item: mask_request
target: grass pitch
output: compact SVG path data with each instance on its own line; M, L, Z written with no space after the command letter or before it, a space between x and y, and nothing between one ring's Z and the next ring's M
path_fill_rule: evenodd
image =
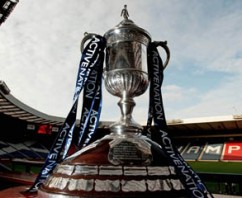
M189 161L188 164L197 172L215 173L219 173L236 174L242 174L242 162L203 162L201 161L197 162Z

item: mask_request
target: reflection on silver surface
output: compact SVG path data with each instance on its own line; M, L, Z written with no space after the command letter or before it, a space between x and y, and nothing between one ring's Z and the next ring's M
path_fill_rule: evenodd
M66 186L69 180L69 178L57 177L52 177L52 179L50 181L49 187L52 188L57 188L63 190Z
M94 179L87 179L89 180L82 179L78 179L77 184L77 190L81 191L79 190L88 191L92 191L94 187Z
M180 180L176 179L170 179L170 181L174 190L179 190L184 189L184 187Z
M95 191L101 192L102 191L116 192L120 191L120 184L119 180L97 180L99 179L95 180Z
M172 187L169 181L170 180L163 180L158 179L154 180L147 180L148 188L148 190L152 192L157 191L169 191L173 188Z
M131 166L133 167L124 167L124 175L129 176L136 176L140 175L141 176L145 176L147 175L147 171L146 167L139 167L133 166L135 167Z
M93 190L99 192L103 191L108 192L118 192L122 190L124 192L144 192L148 190L149 192L160 191L180 190L184 189L184 187L179 179L142 179L138 180L130 179L131 180L125 179L120 180L118 179L111 180L99 179L73 179L58 177L52 177L49 181L49 188L58 189L62 190L67 187L69 191L84 191L89 192ZM138 169L140 172L140 168L134 167L133 170L130 166L128 171L126 168L124 168L127 172L127 176L134 176L138 175L135 173ZM145 171L141 170L142 173L140 175L144 174L145 177ZM132 175L132 169L134 173Z
M127 69L117 69L109 72L105 74L106 78L105 82L106 88L109 92L116 96L122 97L124 93L126 98L128 98L138 96L144 93L147 88L148 84L148 74L144 72L134 69L129 68Z
M146 185L146 184L145 180L139 180L141 181L133 180L123 180L121 181L122 187L122 191L127 192L145 192L147 190Z
M170 172L169 167L165 166L149 166L147 167L148 171L148 175L154 176L154 175L158 176L158 175L162 176L160 175L170 175Z
M81 165L80 165L76 165L75 168L74 173L73 171L73 175L97 175L98 173L98 166Z
M44 182L43 184L46 186L50 186L49 185L52 180L53 176L49 176Z
M72 191L77 189L77 179L70 179L69 185L68 186L68 190Z
M73 166L65 165L58 165L58 168L55 169L56 173L70 175L72 174L74 167Z
M123 170L122 166L100 166L99 169L99 175L123 175Z
M176 175L175 168L174 166L169 166L170 173L173 175Z
M103 175L114 176L118 175L133 176L164 176L175 175L175 170L173 166L137 166L133 165L127 166L118 166L106 165L108 166L103 165L97 166L99 165L69 165L69 170L75 170L69 172L63 171L65 166L61 165L59 165L55 171L55 173L69 176L73 176L78 177L88 175L92 176L97 175ZM51 176L45 181L45 185L47 186L51 183L57 183L61 181L55 179L58 177ZM61 179L60 175L58 178Z
M76 190L81 191L91 191L93 190L94 180L92 179L87 180L83 179L71 179L68 186L68 190L72 191Z

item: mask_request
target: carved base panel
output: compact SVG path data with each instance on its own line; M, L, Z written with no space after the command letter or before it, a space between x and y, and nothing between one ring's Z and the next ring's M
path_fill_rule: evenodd
M175 197L186 197L184 187L176 174L174 167L170 165L160 146L144 136L139 135L129 136L109 135L93 143L69 157L62 163L57 166L51 175L40 188L38 193L38 197L52 198L53 197L85 197L95 198L138 197Z

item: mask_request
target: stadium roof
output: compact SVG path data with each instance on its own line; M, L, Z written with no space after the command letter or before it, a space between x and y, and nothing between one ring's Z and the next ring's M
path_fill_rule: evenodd
M172 131L177 133L187 131L191 133L198 131L202 132L213 131L241 131L238 135L242 137L242 114L240 115L221 116L215 117L209 117L186 119L176 119L167 121L168 125L168 130ZM64 122L64 118L53 116L48 115L28 106L20 101L12 95L10 94L10 90L7 86L4 81L0 81L0 113L20 119L31 123L48 124L59 126ZM101 122L99 127L107 127L111 122ZM231 133L226 134L231 136Z
M10 116L16 118L27 121L28 122L33 123L50 124L59 126L60 125L64 122L64 118L53 116L48 115L38 111L37 110L32 108L25 104L20 101L12 95L10 94L10 90L7 86L4 81L0 81L0 113L2 113Z

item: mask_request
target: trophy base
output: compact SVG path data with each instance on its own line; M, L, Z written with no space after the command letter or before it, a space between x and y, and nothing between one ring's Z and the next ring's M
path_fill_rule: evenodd
M123 197L134 198L152 197L156 198L165 197L187 197L184 187L176 173L174 168L171 164L159 145L143 135L125 134L121 135L115 134L110 134L80 150L69 157L61 163L57 165L53 172L39 189L38 194L39 198L87 198L119 198Z

